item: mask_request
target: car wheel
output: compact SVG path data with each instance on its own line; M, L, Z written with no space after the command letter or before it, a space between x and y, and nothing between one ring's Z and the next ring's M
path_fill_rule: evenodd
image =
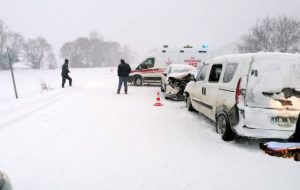
M131 82L132 85L136 85L135 82L134 78Z
M165 88L164 90L162 83L161 85L161 92L165 92Z
M190 96L188 96L186 100L186 106L188 109L188 111L195 111L195 110L192 105Z
M216 128L216 132L221 135L222 139L225 141L232 141L234 139L235 135L231 128L228 118L224 113L222 113L217 116Z
M136 77L135 80L135 85L140 86L142 86L143 82L142 83L142 78L140 77Z

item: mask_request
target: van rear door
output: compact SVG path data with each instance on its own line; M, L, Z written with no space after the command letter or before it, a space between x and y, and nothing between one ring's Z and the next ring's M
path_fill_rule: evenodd
M247 87L246 91L245 124L247 127L255 129L262 129L284 131L294 131L297 118L300 111L300 56L295 54L266 53L262 53L255 56L249 72Z

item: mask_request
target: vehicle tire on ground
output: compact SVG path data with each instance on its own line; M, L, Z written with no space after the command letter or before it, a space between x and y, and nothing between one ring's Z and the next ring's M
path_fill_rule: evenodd
M131 82L132 85L137 85L135 84L135 80L134 78Z
M221 135L222 139L225 141L232 141L234 139L235 135L235 134L232 130L230 125L229 120L226 114L225 113L221 113L217 116L216 125L216 132Z
M164 85L164 88L161 84L161 92L166 92L166 85Z
M300 161L300 151L297 151L294 156L294 160L296 161Z
M137 78L136 76L134 82L136 86L142 86L143 84L143 82L141 77L137 76Z
M186 100L186 106L188 109L188 111L195 111L195 110L192 105L190 96L188 96Z

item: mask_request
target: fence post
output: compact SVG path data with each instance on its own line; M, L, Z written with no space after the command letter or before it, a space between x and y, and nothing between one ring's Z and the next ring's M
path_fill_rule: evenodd
M7 47L7 53L8 57L9 65L11 72L11 74L13 82L14 89L15 93L16 99L18 99L18 95L15 81L13 70L12 63L9 52L9 47Z

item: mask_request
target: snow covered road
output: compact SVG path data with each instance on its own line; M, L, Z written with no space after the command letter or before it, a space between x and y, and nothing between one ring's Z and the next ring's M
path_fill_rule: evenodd
M258 147L258 141L241 139L236 142L224 143L215 132L214 124L200 114L188 112L183 102L163 101L164 107L154 107L156 94L160 87L139 87L129 86L129 94L116 95L117 80L115 73L108 69L90 69L83 72L75 69L73 77L75 82L75 87L62 89L55 87L53 91L24 97L18 100L8 100L0 96L0 162L0 169L6 172L10 177L15 190L51 190L55 189L72 190L76 189L85 190L97 190L101 189L110 190L188 190L211 189L268 189L299 189L300 164L292 160L273 157L263 154ZM51 81L59 82L55 75L50 73L48 77L52 77ZM0 92L6 91L1 86L6 86L0 82ZM86 79L76 84L76 78ZM23 78L21 73L18 78Z

